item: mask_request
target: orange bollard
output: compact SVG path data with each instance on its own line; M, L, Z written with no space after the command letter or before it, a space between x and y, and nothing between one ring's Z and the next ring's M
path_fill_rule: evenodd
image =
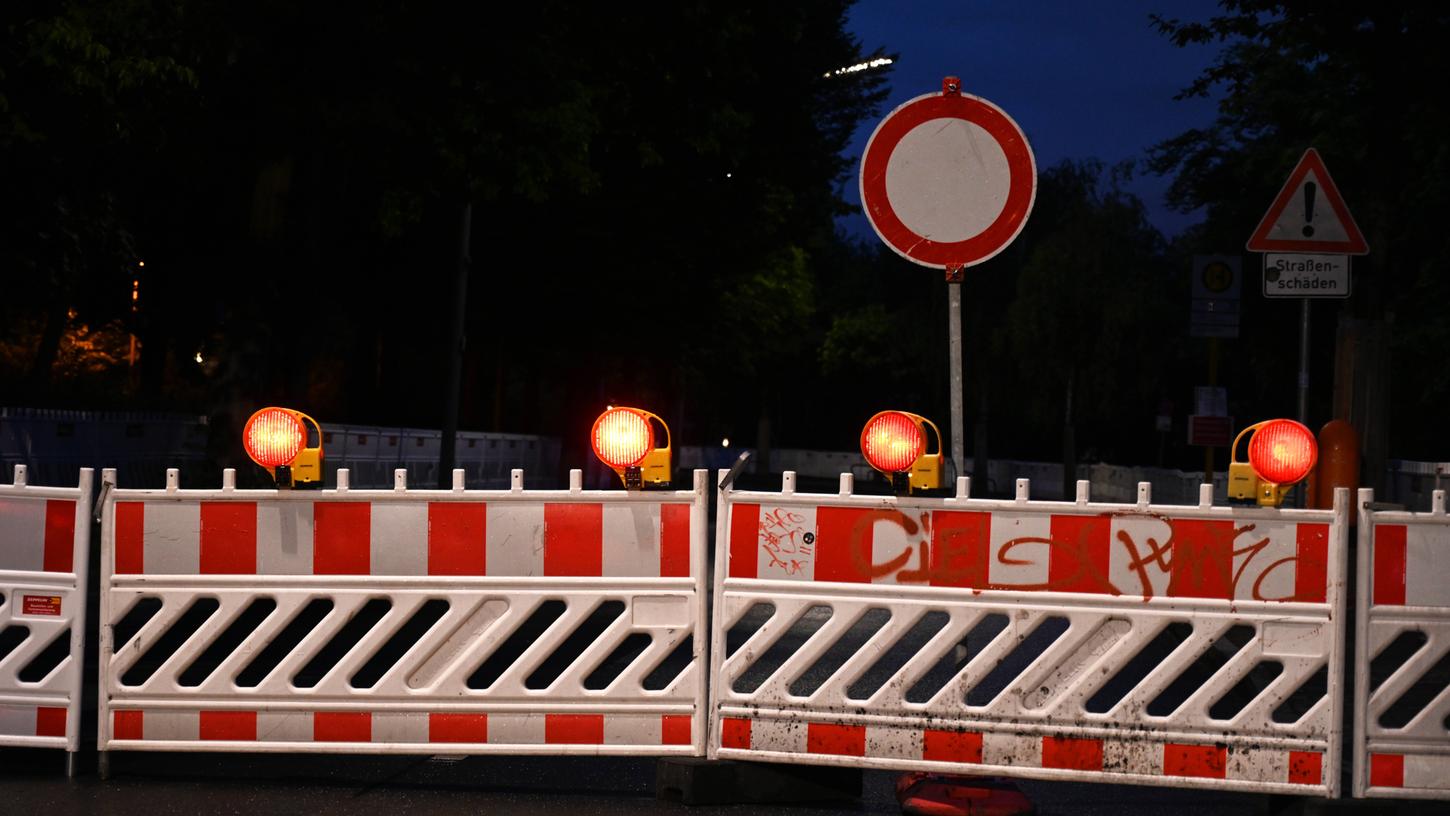
M1357 431L1346 421L1335 419L1325 424L1318 435L1319 461L1308 487L1308 495L1311 507L1319 509L1331 509L1333 504L1334 489L1347 486L1352 492L1359 487L1360 465L1359 441Z

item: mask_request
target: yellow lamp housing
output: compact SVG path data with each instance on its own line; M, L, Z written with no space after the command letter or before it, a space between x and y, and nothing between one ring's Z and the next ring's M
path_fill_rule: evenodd
M893 487L898 493L940 489L943 481L941 438L938 427L926 417L904 411L882 411L871 418L864 427L861 438L861 450L868 463L890 479ZM934 442L935 453L927 453L929 435Z
M1294 420L1275 419L1256 423L1245 428L1236 436L1232 448L1228 476L1227 494L1231 501L1254 501L1258 506L1279 507L1291 489L1310 474L1317 462L1317 442L1309 429ZM1248 436L1248 462L1238 461L1240 443Z
M243 431L243 446L250 458L270 474L279 488L319 489L323 486L323 460L322 435L319 424L308 415L296 410L272 406L257 411L248 419Z
M597 418L591 431L591 446L597 457L618 474L627 489L668 488L672 480L672 458L669 427L660 417L646 410L628 407L612 406ZM662 432L664 442L662 446L657 446L656 425Z

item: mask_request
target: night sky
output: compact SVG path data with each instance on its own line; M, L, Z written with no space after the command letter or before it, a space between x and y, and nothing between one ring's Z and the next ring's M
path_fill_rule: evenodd
M965 92L986 98L1004 109L1027 133L1040 171L1064 159L1098 158L1108 167L1125 160L1142 160L1148 147L1188 129L1212 122L1215 102L1205 99L1173 100L1213 59L1216 48L1193 46L1178 48L1150 26L1150 13L1187 20L1206 20L1219 10L1213 0L1116 0L1110 3L1084 3L1071 0L997 0L893 2L889 0L861 0L851 12L850 27L868 53L878 48L899 57L890 78L891 90L883 114L916 96L938 90L943 75L961 76ZM1128 189L1143 199L1152 223L1171 237L1197 220L1196 215L1173 212L1162 199L1169 182L1140 168ZM850 234L875 239L864 216L858 212L841 220ZM857 161L877 121L860 128L850 150ZM859 204L854 176L843 190L849 201Z

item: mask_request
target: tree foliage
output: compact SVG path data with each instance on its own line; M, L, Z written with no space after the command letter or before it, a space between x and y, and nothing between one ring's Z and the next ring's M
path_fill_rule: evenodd
M1450 330L1441 306L1450 296L1450 279L1443 273L1450 258L1450 235L1443 226L1450 215L1450 144L1443 139L1450 117L1441 79L1450 71L1450 56L1442 46L1450 32L1450 18L1440 6L1403 0L1322 3L1302 1L1224 0L1222 13L1204 22L1157 18L1157 27L1179 45L1211 44L1220 48L1216 60L1183 94L1220 94L1219 115L1211 125L1187 131L1155 148L1153 168L1173 175L1172 199L1185 210L1205 208L1206 224L1184 247L1198 250L1241 246L1295 161L1310 145L1319 149L1371 246L1371 254L1355 261L1355 294L1343 315L1391 322L1389 449L1406 458L1446 458L1450 451L1434 421L1450 396L1450 368L1443 363ZM1265 349L1295 349L1294 318L1286 316L1245 343L1245 353L1258 355L1259 379L1292 382L1292 369ZM1328 391L1334 322L1321 317L1317 319L1312 381ZM1321 400L1315 415L1327 418L1328 406ZM1246 307L1267 308L1246 298Z

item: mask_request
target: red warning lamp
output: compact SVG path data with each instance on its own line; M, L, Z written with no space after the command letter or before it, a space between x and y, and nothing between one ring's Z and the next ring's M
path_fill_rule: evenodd
M243 447L252 460L269 471L279 487L322 487L322 453L320 428L314 419L298 411L277 407L268 407L255 412L249 419L243 429Z
M874 468L887 474L908 471L925 450L926 439L922 427L911 415L897 411L885 411L877 414L869 420L863 430L861 438L861 451L868 462Z
M611 407L597 418L591 431L591 445L596 456L619 475L628 489L639 489L645 487L668 487L671 479L671 455L668 426L656 414L640 409L625 407ZM656 425L663 431L664 447L656 447Z
M1234 441L1229 472L1228 494L1230 499L1253 500L1263 506L1279 506L1290 489L1309 475L1317 463L1318 445L1311 431L1302 424L1290 419L1275 419L1254 424L1241 431ZM1249 434L1248 463L1237 461L1240 442Z
M861 436L861 452L870 465L888 477L898 492L940 488L942 479L941 464L940 433L934 424L923 416L901 411L885 411L875 414L864 426ZM936 442L937 453L926 454L928 428Z

